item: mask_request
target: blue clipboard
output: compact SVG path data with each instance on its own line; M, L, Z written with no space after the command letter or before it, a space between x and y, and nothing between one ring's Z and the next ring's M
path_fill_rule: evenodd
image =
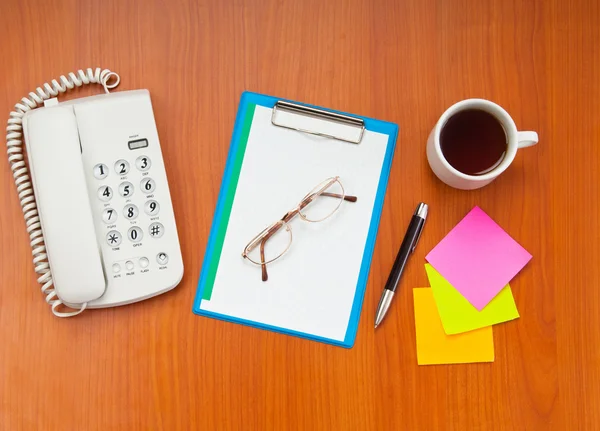
M396 124L319 107L307 104L250 92L244 92L241 97L222 182L196 293L192 309L195 314L210 317L313 340L347 348L351 348L355 342L363 300L365 292L389 176L399 128ZM374 206L350 315L344 339L340 341L252 321L200 309L204 297L212 287L211 273L215 272L220 258L220 251L219 241L222 241L229 219L229 212L237 183L235 167L240 155L240 141L244 127L249 127L244 121L248 110L258 106L273 108L279 100L364 120L365 129L387 135L388 139L376 194Z

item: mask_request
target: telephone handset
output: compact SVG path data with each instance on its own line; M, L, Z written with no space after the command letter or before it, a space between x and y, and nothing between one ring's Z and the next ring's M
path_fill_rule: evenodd
M38 280L55 315L63 317L78 314L85 309L124 305L157 295L176 287L183 275L183 263L167 179L149 93L146 89L109 93L120 81L114 72L87 69L87 74L81 70L36 90L15 106L16 110L10 114L7 138L9 160L25 216L33 250L35 270L40 276ZM90 83L100 83L107 94L82 98L60 103L53 97L71 88ZM21 136L25 139L31 177L22 153ZM61 304L78 310L71 312L60 311ZM46 107L32 110L43 102Z

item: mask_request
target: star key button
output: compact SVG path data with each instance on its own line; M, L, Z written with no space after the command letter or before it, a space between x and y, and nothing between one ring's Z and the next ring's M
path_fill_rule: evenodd
M111 230L106 236L106 240L109 246L113 247L117 247L121 244L122 238L121 234L117 231L115 230Z

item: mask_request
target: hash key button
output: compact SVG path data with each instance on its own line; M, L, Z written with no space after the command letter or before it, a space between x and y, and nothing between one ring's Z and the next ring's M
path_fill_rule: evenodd
M149 233L151 237L155 238L159 238L163 236L164 232L164 227L161 223L157 222L153 223L149 226Z

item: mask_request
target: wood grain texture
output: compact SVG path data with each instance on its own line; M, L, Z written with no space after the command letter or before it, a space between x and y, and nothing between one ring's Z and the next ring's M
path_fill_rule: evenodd
M4 117L21 97L45 81L81 67L108 67L122 75L120 90L146 88L151 92L182 243L186 272L182 285L166 295L122 308L91 311L71 320L53 318L37 287L24 223L7 163L0 163L0 430L200 429L205 430L600 430L600 222L600 49L600 3L595 0L296 0L126 0L3 0L0 5L1 51L0 104ZM355 347L348 350L192 315L191 307L221 180L240 93L247 89L397 122L400 132ZM535 256L512 284L522 318L494 329L496 359L493 364L417 367L411 287L427 286L423 256L475 205L479 205ZM425 155L426 137L440 114L451 104L466 97L486 97L507 108L521 129L539 131L540 145L519 152L515 162L500 179L482 190L466 192L446 188L429 170ZM374 310L412 211L420 199L431 204L430 219L389 317L379 331L373 331ZM99 89L83 89L71 98L97 93Z

